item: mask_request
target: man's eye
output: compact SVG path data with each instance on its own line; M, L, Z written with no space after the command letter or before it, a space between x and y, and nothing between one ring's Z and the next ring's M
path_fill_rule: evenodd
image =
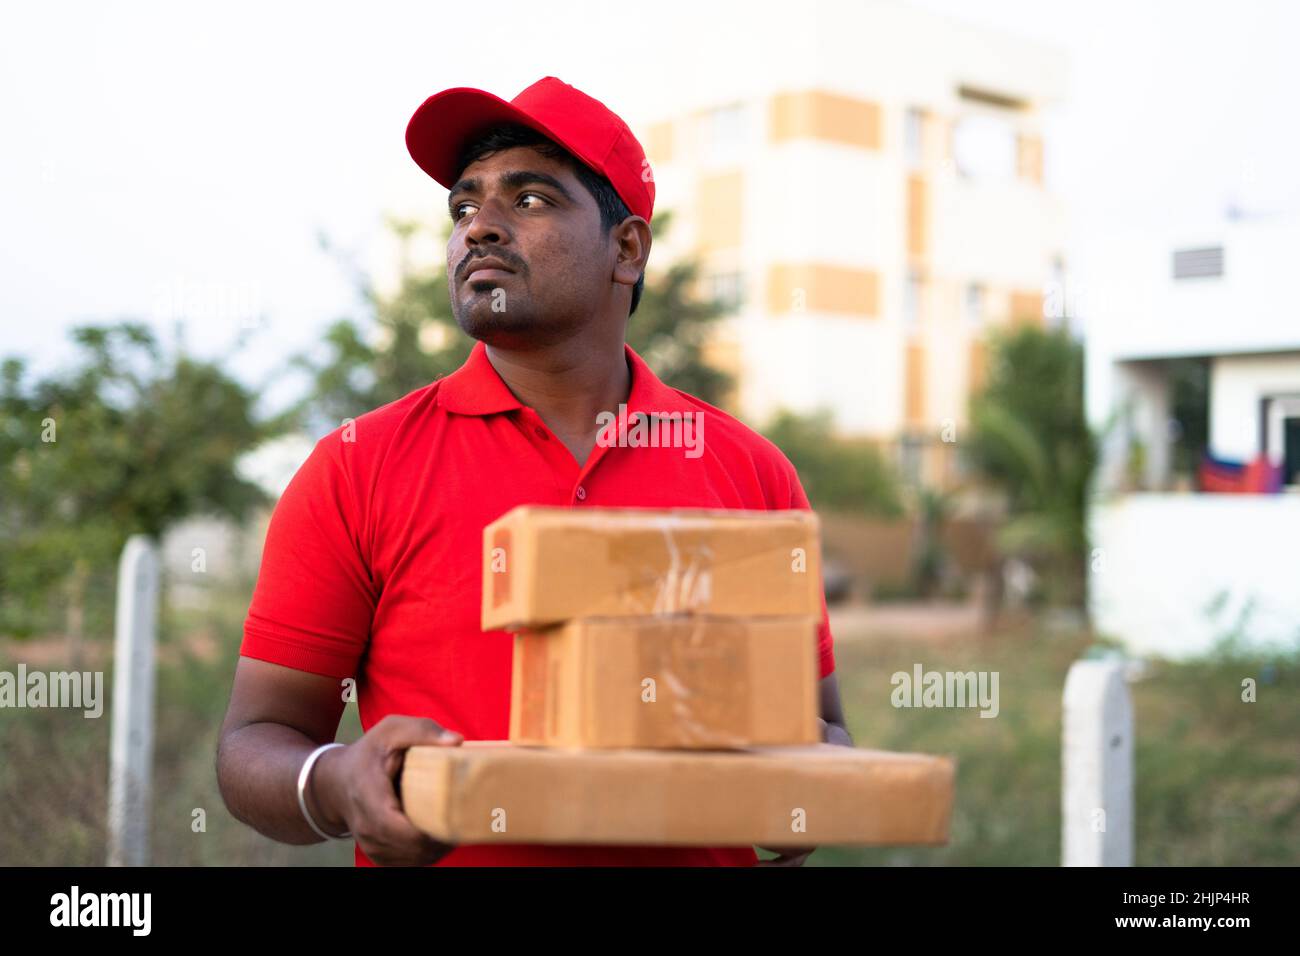
M520 201L522 203L527 200L536 200L542 204L549 204L545 198L533 193L526 193L521 196Z
M463 210L474 207L472 203L465 202L459 203L452 207L451 213L453 221L458 221L463 218Z

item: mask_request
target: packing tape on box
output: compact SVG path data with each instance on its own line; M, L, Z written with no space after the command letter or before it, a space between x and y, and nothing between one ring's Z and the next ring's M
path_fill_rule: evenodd
M632 583L653 595L647 604L634 598L632 588L623 595L633 612L648 615L669 615L692 611L707 606L712 596L714 553L705 543L683 540L688 531L698 528L698 519L684 519L675 515L655 516L653 523L662 536L667 556L667 568L661 572L655 563L646 564L642 555L643 541L634 536L626 540L613 539L608 542L605 559L614 565L627 569Z
M679 615L636 622L613 619L614 626L635 635L636 668L633 683L613 693L634 711L639 740L673 745L718 748L749 746L747 729L752 726L754 699L746 690L750 681L750 650L743 621ZM562 668L557 642L567 640L554 631L523 631L517 637L520 692L517 732L520 741L544 742L560 734L559 710L566 696L582 692L580 688L564 686L563 674L576 671ZM578 653L587 651L586 642L608 640L608 635L584 633Z
M646 702L643 694L639 722L644 737L653 737L653 724L664 721L664 715L654 708L660 706L659 689L668 690L673 734L683 744L716 747L741 747L749 743L744 734L751 725L752 695L741 691L749 686L749 646L742 621L736 620L681 617L663 625L670 628L668 641L639 639L638 648L642 678L653 678L657 689L655 703Z
M675 538L675 532L680 524L679 519L665 515L656 521L664 538L669 554L670 563L667 572L663 575L657 592L652 614L671 614L692 609L707 604L711 596L712 576L711 558L713 554L706 548L696 549L690 555L688 561L683 559L682 550Z

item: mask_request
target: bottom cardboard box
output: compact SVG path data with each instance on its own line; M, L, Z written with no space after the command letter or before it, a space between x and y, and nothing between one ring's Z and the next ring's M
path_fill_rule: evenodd
M822 743L804 746L751 748L737 751L595 750L517 746L506 741L468 741L457 747L418 746L407 750L400 786L403 809L414 825L439 840L455 844L509 843L688 846L931 845L947 843L955 772L952 758L867 750Z

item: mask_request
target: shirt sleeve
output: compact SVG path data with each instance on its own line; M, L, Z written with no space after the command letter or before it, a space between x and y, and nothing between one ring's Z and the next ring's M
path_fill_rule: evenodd
M819 589L821 600L821 619L818 629L818 650L820 670L819 677L824 679L835 670L833 643L826 600L823 575L822 585ZM808 499L795 470L791 464L789 469L791 488L789 508L793 509L812 510ZM819 560L819 570L822 565Z
M360 510L340 454L338 432L321 440L287 487L272 513L256 586L244 627L241 655L337 679L354 676L367 643L376 602L375 589L363 555Z

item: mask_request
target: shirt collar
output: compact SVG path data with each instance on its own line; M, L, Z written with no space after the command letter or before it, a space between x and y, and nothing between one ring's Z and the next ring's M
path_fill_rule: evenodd
M467 360L461 367L441 380L438 391L438 404L457 414L483 416L509 411L524 407L522 402L513 394L489 361L483 341L476 341ZM683 394L663 383L630 345L624 343L625 355L629 365L631 385L627 406L629 412L643 411L650 415L667 412L688 412L696 410Z

